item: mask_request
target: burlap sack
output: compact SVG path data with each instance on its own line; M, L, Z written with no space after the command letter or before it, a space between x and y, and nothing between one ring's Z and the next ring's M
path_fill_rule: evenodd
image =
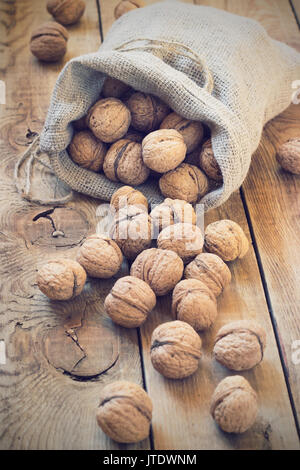
M157 95L176 111L187 118L206 122L211 129L214 153L222 171L224 183L221 188L205 196L202 201L207 209L220 205L241 185L248 171L252 154L258 146L264 124L289 106L292 96L292 82L300 77L300 54L286 45L271 39L263 28L255 21L209 7L166 1L130 12L114 23L105 40L97 52L73 59L65 66L58 79L54 90L48 115L41 137L41 148L49 154L52 166L57 176L75 190L107 201L120 185L111 182L103 175L80 168L72 162L66 151L73 134L71 122L83 116L91 105L98 99L106 74L119 79L136 89ZM160 202L162 198L156 181L150 181L139 187L152 203Z

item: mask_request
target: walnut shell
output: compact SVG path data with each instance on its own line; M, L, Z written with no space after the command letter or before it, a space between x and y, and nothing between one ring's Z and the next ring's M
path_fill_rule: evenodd
M88 237L84 242L80 248L77 255L77 260L85 269L89 276L99 278L110 278L118 272L122 264L123 256L119 246L112 240L110 238L103 235L94 234Z
M153 310L156 304L156 297L154 293L147 283L142 280L132 276L126 276L117 280L117 281L106 298L104 303L106 311L112 320L116 323L124 327L131 328L139 327L147 318L148 314Z
M114 142L122 138L127 133L131 120L130 112L126 106L119 100L115 98L105 98L96 102L88 112L87 121L89 127L95 136L102 141L108 143Z
M166 198L162 203L158 205L151 211L150 215L154 226L159 232L163 229L169 226L180 222L189 223L195 225L196 223L196 214L191 204L190 204L183 200Z
M103 170L107 178L116 182L120 181L125 184L135 185L139 185L146 181L149 176L150 172L144 163L142 157L142 147L139 143L124 139L121 139L113 144L109 149L105 157L103 166Z
M238 258L241 258L245 256L249 248L249 242L241 227L236 223L234 221L225 219L209 224L205 231L205 247L206 251L217 255L225 261L232 261Z
M241 376L237 375L227 377L220 382L214 392L211 401L211 406L210 411L213 418L223 431L230 433L242 433L249 429L255 422L258 410L257 397L256 393L246 379Z
M148 133L153 131L157 129L162 121L169 111L169 107L163 102L159 98L152 95L139 92L135 92L126 100L126 104L130 110L132 119L131 123L132 127L138 131L146 132Z
M125 134L124 139L131 140L129 141L135 142L142 143L143 140L145 136L145 134L134 130L129 129L127 133Z
M127 206L133 205L148 212L148 202L146 197L139 191L135 189L130 186L123 186L114 192L111 198L110 204L113 209L117 211Z
M173 292L172 301L172 312L176 319L183 321L189 324L197 331L201 331L210 328L216 319L218 313L217 310L217 304L215 296L209 288L202 282L196 279L186 279L188 280L183 280L177 284Z
M189 153L195 150L202 140L204 131L203 127L201 122L189 120L181 116L174 112L172 112L163 120L160 126L160 129L175 129L181 134L183 138L187 148L186 152Z
M278 162L282 168L294 174L299 175L300 173L300 138L294 138L289 140L280 146L277 151L276 157Z
M250 320L239 320L224 325L218 332L215 340L214 351L214 355L217 361L228 368L237 371L247 370L253 368L263 360L264 350L266 346L266 334L264 330L257 322Z
M124 14L136 9L136 8L140 8L145 6L145 4L143 0L122 0L115 8L114 13L115 19L117 19Z
M177 223L165 228L161 231L157 239L157 248L175 251L182 259L184 263L191 261L195 256L202 252L204 241L202 233L199 227L195 225L187 223Z
M130 273L131 275L143 280L148 283L157 296L161 296L166 294L172 290L182 277L183 269L183 263L181 259L174 251L157 249L158 248L150 248L139 254L131 267Z
M145 165L149 168L160 173L165 173L176 168L184 160L186 153L186 147L182 135L174 129L163 129L152 132L145 137L142 142L142 154Z
M183 379L195 373L198 368L200 359L202 354L201 351L202 342L199 336L191 326L184 322L180 321L173 321L161 324L152 332L150 355L153 367L165 377L173 379Z
M103 85L101 92L104 98L112 97L117 98L121 98L122 95L130 90L130 86L129 86L125 83L115 78L111 77L107 77Z
M48 262L39 269L37 276L37 285L42 292L52 300L68 300L74 298L82 292L86 281L86 273L80 264L75 261L67 259L56 259Z
M209 183L207 177L200 169L193 165L183 163L175 169L163 175L162 176L159 181L159 186L161 191L164 196L174 199L182 199L192 203L198 202L209 190Z
M111 235L121 249L125 257L131 260L135 258L140 253L151 246L152 240L151 220L149 215L145 211L145 210L135 206L127 206L127 207L120 209L116 215L111 231Z
M144 389L137 384L125 381L117 381L106 386L101 390L100 401L96 416L97 422L103 431L112 439L117 442L124 443L134 443L144 440L149 435L152 416L152 403L150 398Z
M215 158L212 147L212 142L210 138L203 144L199 157L199 166L205 173L208 177L217 182L222 182L223 178L221 170Z
M64 25L70 25L76 23L80 19L84 12L85 8L85 2L82 0L48 0L47 5L47 10L53 17L56 21Z
M70 144L68 149L71 157L74 162L81 167L97 172L102 169L104 159L106 152L106 146L99 140L95 137L91 131L87 130L83 130L75 134Z
M54 22L48 22L41 25L33 31L30 41L30 49L33 55L42 61L47 62L55 62L60 60L65 54L67 49L68 33L64 27L58 23Z
M226 286L231 282L231 273L228 267L219 256L209 253L201 253L192 261L186 266L184 273L184 277L187 279L197 279L203 282L213 293L216 297L220 295L223 291Z

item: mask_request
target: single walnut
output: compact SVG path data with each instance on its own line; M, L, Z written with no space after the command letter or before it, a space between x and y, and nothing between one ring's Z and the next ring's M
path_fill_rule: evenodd
M94 234L88 237L80 248L77 255L77 260L85 269L89 276L99 278L110 278L118 272L122 264L123 256L119 246L111 239L103 235Z
M264 330L257 322L250 320L239 320L227 324L218 331L215 341L214 350L214 355L217 361L230 369L237 371L247 370L253 368L262 361L266 344L266 334Z
M89 111L87 118L88 126L96 137L102 141L108 143L114 142L122 138L126 133L130 125L131 119L130 113L127 107L119 100L115 98L108 98L104 99L101 99L95 103Z
M209 224L205 231L205 247L206 251L217 255L225 261L232 261L238 258L241 258L245 256L249 248L249 243L241 227L233 221L225 219Z
M151 211L150 215L154 226L159 232L163 229L171 225L181 222L187 223L195 225L196 223L196 214L191 204L190 204L183 200L166 198L162 203L158 205Z
M70 144L68 149L71 157L74 162L81 167L97 172L102 169L104 159L106 152L106 146L92 134L92 132L88 130L84 130L75 134Z
M140 8L145 6L145 4L143 0L123 0L115 7L114 14L115 18L117 19L124 14L136 9L136 8Z
M84 12L85 8L85 2L82 0L48 0L47 5L47 10L53 17L56 21L64 25L70 25L76 23L80 19Z
M126 104L130 110L132 119L131 124L133 128L139 131L146 132L148 133L157 129L162 121L169 111L169 107L158 98L152 95L139 92L135 92L126 100Z
M202 252L204 240L201 230L198 226L187 223L179 223L172 225L165 228L161 231L157 239L157 248L175 251L182 259L184 263L187 263L197 255Z
M121 139L113 144L109 149L105 157L103 168L103 170L107 178L116 182L120 181L125 184L135 185L139 185L146 181L150 173L149 169L145 165L142 158L142 147L139 143L124 139Z
M177 284L173 292L172 301L172 312L176 319L183 321L189 324L197 331L201 331L210 328L216 319L218 313L217 310L217 304L215 296L209 288L202 282L196 279L188 279L182 281Z
M244 377L238 375L227 377L220 382L213 393L210 411L213 418L223 431L230 433L242 433L249 429L255 422L258 410L257 397L256 393Z
M150 355L153 367L165 377L173 379L183 379L193 374L198 368L200 359L202 354L201 349L202 343L200 337L190 325L181 321L174 321L161 324L152 332Z
M110 204L113 209L117 211L127 206L131 206L132 205L144 210L148 213L148 202L146 197L139 191L135 189L130 186L123 186L114 192L111 198Z
M145 165L149 168L160 173L165 173L177 167L184 160L186 153L186 147L182 135L174 129L162 129L150 133L143 139L142 146L142 154Z
M143 133L131 129L130 128L126 134L125 133L124 139L131 140L129 141L135 142L142 143L143 140L145 136Z
M30 49L33 55L42 61L47 62L55 62L60 60L65 54L67 49L68 33L66 29L61 25L55 22L49 22L43 24L34 30L31 36L30 45Z
M213 293L216 297L220 295L223 291L226 286L231 282L231 273L228 267L219 256L209 253L201 253L192 261L186 266L184 273L184 277L187 279L197 279L203 282Z
M205 173L208 177L217 182L222 182L223 178L222 173L218 164L216 160L213 152L211 138L203 144L199 157L199 166Z
M157 249L158 248L152 248L147 250L146 250L139 254L131 267L130 273L131 275L143 280L148 283L157 296L161 296L166 294L172 290L182 277L183 269L183 263L181 259L174 251Z
M119 80L112 77L107 77L103 85L101 92L104 97L105 98L112 97L117 98L121 98L121 96L125 93L130 90L130 86Z
M174 129L178 131L182 136L186 145L187 149L187 154L195 150L202 140L204 131L203 127L201 122L189 120L181 116L174 112L172 112L163 120L160 126L160 129Z
M126 258L132 260L140 253L151 246L152 240L151 220L149 215L145 211L145 210L135 206L126 206L117 212L114 223L111 229L111 235L121 249Z
M147 283L142 280L132 276L126 276L117 280L117 281L106 298L104 303L106 311L112 320L116 323L124 327L131 328L139 327L147 318L148 314L153 310L156 304L156 297L154 293Z
M146 392L137 384L125 381L117 381L106 386L101 390L100 399L100 403L97 412L96 418L98 424L105 433L112 439L117 442L124 443L134 443L146 439L150 431L150 425L152 417L152 403L150 398Z
M87 121L87 117L86 115L75 121L73 121L73 125L75 130L79 131L86 130L88 127Z
M37 285L42 292L52 300L68 300L74 298L82 292L86 281L86 273L80 264L75 261L67 259L55 259L57 260L52 260L42 266L37 275Z
M276 158L281 167L286 170L294 174L299 175L300 173L300 138L294 138L289 140L280 146L277 152Z
M159 186L162 193L165 197L169 197L173 199L182 199L192 203L198 202L209 190L209 183L207 177L200 169L193 165L183 163L175 169L163 175L162 176L159 181Z

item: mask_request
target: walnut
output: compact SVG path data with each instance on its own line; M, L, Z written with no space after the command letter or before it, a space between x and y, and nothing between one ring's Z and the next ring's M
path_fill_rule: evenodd
M125 276L118 280L117 281L106 298L104 303L106 311L112 320L116 323L124 327L131 328L139 327L147 318L148 314L154 309L156 302L156 297L154 293L147 283L142 280L132 276Z
M177 284L173 292L172 301L172 312L176 319L184 321L189 324L197 331L201 331L210 328L216 319L218 313L217 310L217 304L215 296L209 288L202 282L196 279L186 279L188 280L183 280Z
M127 107L119 100L115 98L104 98L106 99L101 99L94 104L88 113L87 119L88 125L94 135L102 141L108 143L114 142L122 138L126 133L130 125L131 119L130 113Z
M196 214L191 204L190 204L183 200L166 198L162 203L158 205L151 211L150 215L154 226L159 232L166 227L180 222L189 223L195 225L196 223Z
M130 86L129 86L123 82L115 78L111 77L107 77L103 85L101 92L104 97L105 98L112 97L117 98L121 98L121 96L125 93L130 90Z
M79 131L86 130L88 127L87 120L87 116L85 115L79 119L75 121L73 121L73 125L75 130Z
M239 320L227 324L218 331L215 341L214 350L214 355L217 361L228 368L237 371L241 371L250 369L254 367L262 361L266 344L266 334L264 330L257 322L250 320Z
M82 0L48 0L47 5L47 10L53 17L56 21L64 25L70 25L76 23L82 16L84 12L85 8L85 2Z
M163 129L152 132L145 137L142 142L142 149L143 161L148 168L160 173L165 173L176 168L184 160L186 153L186 147L182 135L174 129Z
M255 422L258 410L257 397L256 393L246 379L241 376L237 375L227 377L220 382L213 393L210 411L213 418L223 431L230 433L242 433L249 429Z
M225 261L232 261L238 258L241 258L245 256L249 248L249 243L241 227L233 221L229 220L221 220L216 222L215 222L208 225L205 231L205 247L206 251L216 254Z
M231 282L231 273L228 267L219 256L209 253L201 253L192 261L186 266L184 273L184 277L187 279L197 279L203 282L213 293L216 297L220 295L223 291L226 286Z
M203 127L201 122L189 120L181 116L174 112L172 112L163 120L160 126L160 129L174 129L178 131L182 136L186 145L187 149L187 154L195 150L202 140L204 131L203 132Z
M62 258L49 261L38 271L37 278L37 285L42 292L52 300L68 300L74 298L82 292L86 281L86 272L80 264L72 260Z
M55 62L60 60L65 54L67 49L68 33L64 27L58 23L54 22L49 22L43 24L34 30L31 36L30 43L30 49L33 55L42 61L47 62Z
M106 146L92 134L92 132L88 130L84 130L75 134L70 144L68 149L71 157L74 162L81 167L97 172L102 169L104 159L106 152Z
M142 143L143 140L145 136L143 133L133 130L129 129L127 133L125 134L124 139L131 140L129 141L135 142Z
M131 275L143 280L148 283L157 296L161 296L166 294L172 290L182 277L183 269L183 263L181 259L174 251L157 249L158 248L150 248L139 254L131 267L130 273Z
M195 256L202 252L204 240L201 230L198 226L187 223L177 223L165 228L161 231L157 239L157 244L158 248L172 250L176 252L182 259L184 263L191 261Z
M198 202L209 190L209 185L207 177L200 169L193 165L183 163L175 169L163 175L162 176L159 181L159 186L162 193L165 197L169 197L173 199L182 199L192 203Z
M77 260L85 269L89 276L99 278L110 278L118 272L121 266L123 260L123 256L121 251L117 244L112 240L110 238L103 235L94 234L88 237L84 242L80 248L77 255Z
M130 12L128 11L135 10L136 8L140 8L145 6L145 4L143 0L123 0L115 7L114 14L115 18L117 19L124 14Z
M140 253L151 246L152 240L151 220L149 215L145 211L145 210L135 206L126 206L117 212L114 223L111 229L111 235L121 249L126 258L132 260Z
M282 168L294 174L299 175L300 173L300 138L294 138L289 140L279 147L276 156L278 162Z
M124 139L121 139L113 144L109 149L105 157L103 168L103 170L107 178L116 182L120 181L125 184L135 185L139 185L146 181L149 176L150 171L143 162L142 155L142 147L139 143Z
M165 377L173 379L183 379L195 373L198 368L200 359L202 354L201 349L202 343L200 337L190 325L181 321L174 321L161 324L152 332L150 355L153 367Z
M223 178L222 173L218 164L214 156L211 139L209 139L203 144L199 157L199 166L205 173L208 177L217 182L222 182Z
M152 403L150 398L143 388L134 383L123 381L117 381L106 386L101 390L100 399L100 403L97 412L96 418L98 424L105 433L112 439L117 442L124 443L134 443L144 440L149 435L152 416Z
M131 113L132 120L131 124L133 128L139 131L146 132L148 133L157 129L162 121L169 111L169 107L158 98L152 95L140 92L136 92L131 94L126 103Z
M148 213L148 202L146 197L139 191L135 189L130 186L123 186L114 192L111 198L110 204L113 209L117 211L124 207L132 205L144 210Z

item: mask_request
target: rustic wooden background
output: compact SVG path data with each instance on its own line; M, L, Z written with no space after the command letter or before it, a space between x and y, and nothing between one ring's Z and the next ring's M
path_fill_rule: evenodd
M240 223L252 241L252 247L244 259L232 264L233 283L219 301L219 317L213 329L202 336L204 345L204 357L198 372L183 382L166 380L152 368L149 356L150 336L155 326L170 319L170 298L159 299L157 308L140 331L131 331L114 326L104 314L103 301L112 281L90 281L83 295L74 302L52 302L39 292L35 282L36 271L45 260L59 255L74 257L78 246L87 235L96 229L98 201L79 195L62 207L43 207L21 200L13 182L13 171L16 160L33 138L33 133L41 131L46 114L52 89L64 63L76 55L96 51L114 20L113 11L118 0L87 1L86 12L80 23L71 27L67 54L62 64L41 65L30 54L28 44L32 28L49 19L43 0L0 0L0 79L6 82L6 105L0 105L1 184L0 189L0 271L0 343L6 354L6 364L0 364L0 449L299 449L300 381L300 352L296 342L300 340L300 249L300 179L280 170L275 160L275 148L289 138L299 136L300 124L300 105L293 105L265 127L260 145L254 156L248 176L240 191L236 192L224 206L206 215L205 224L221 218L230 218ZM229 373L213 360L211 354L214 335L222 324L238 318L256 318L268 331L268 345L264 362L253 370L243 374L259 394L260 410L256 425L241 436L227 435L218 429L209 415L209 401L216 384ZM154 402L153 424L150 438L136 445L126 446L117 444L108 439L96 425L95 414L100 388L105 384L120 378L143 384ZM271 36L300 50L299 20L300 16L300 0L193 0L185 2L212 6L259 20ZM44 195L58 189L55 180L43 171L36 190L42 190ZM65 236L53 237L54 230L61 230ZM124 264L123 273L129 268Z

